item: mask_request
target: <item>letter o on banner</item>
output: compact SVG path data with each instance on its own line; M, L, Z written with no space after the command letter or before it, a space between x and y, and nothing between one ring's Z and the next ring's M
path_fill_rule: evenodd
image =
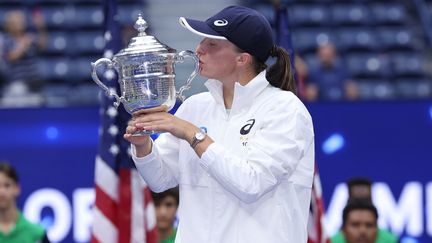
M63 240L67 235L71 227L71 207L67 197L63 193L58 190L50 188L43 188L45 189L40 189L32 193L27 199L25 203L23 213L30 221L35 222L41 222L41 213L43 209L47 207L52 209L54 216L53 222L50 226L48 230L48 237L51 242L59 242Z

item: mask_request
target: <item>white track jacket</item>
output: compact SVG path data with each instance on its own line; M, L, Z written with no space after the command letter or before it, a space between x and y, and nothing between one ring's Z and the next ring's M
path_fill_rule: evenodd
M222 84L216 80L207 80L206 85L210 92L201 93L190 97L181 105L176 113L177 116L207 130L208 134L215 142L209 146L200 159L187 142L179 139L165 132L154 142L151 154L138 159L132 145L132 155L139 172L153 191L160 192L178 185L180 189L179 222L176 243L307 243L307 225L314 166L314 131L311 117L304 105L294 94L271 86L265 78L265 70L244 87L236 83L233 105L229 114L225 108L222 95Z

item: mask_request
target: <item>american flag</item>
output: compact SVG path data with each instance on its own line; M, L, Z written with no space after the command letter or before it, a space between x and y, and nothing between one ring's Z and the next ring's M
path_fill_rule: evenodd
M289 20L288 10L286 5L280 2L280 5L276 5L276 38L277 44L285 49L288 53L290 58L291 66L292 70L294 70L294 77L296 82L297 92L300 97L303 97L304 89L304 85L303 80L298 78L295 67L295 54L293 43L292 45L291 30Z
M321 182L318 170L316 163L315 164L314 178L313 182L311 200L310 210L308 224L308 243L330 243L330 240L325 230L324 223L325 210L324 205L322 191Z
M322 193L320 178L317 166L315 162L314 178L313 182L311 200L308 224L308 243L330 243L330 240L325 231L324 224L324 219L325 211ZM286 49L290 57L292 69L295 71L295 53L291 38L291 33L289 23L288 10L285 4L279 3L281 4L276 6L276 37L278 45ZM297 82L297 87L300 97L304 87L302 80L299 80L296 74L294 76Z
M100 115L101 123L98 153L95 163L95 190L96 196L93 215L93 222L91 243L158 243L155 210L149 189L138 173L130 156L129 143L123 139L123 134L130 116L124 109L122 105L117 110L113 105L113 99L103 96L101 102ZM104 38L106 42L104 56L110 59L121 49L122 45L120 26L116 17L117 11L116 0L103 0L103 6L105 18L104 24L105 28ZM112 70L104 73L104 83L119 94L119 90L116 73Z

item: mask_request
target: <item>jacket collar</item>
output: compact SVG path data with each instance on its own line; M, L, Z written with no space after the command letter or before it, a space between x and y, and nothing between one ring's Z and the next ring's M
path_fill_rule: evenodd
M264 70L256 76L247 84L243 86L237 82L235 82L233 103L231 108L231 112L239 110L243 108L249 107L257 96L270 84L266 79L266 71ZM223 93L221 81L213 79L209 79L205 84L205 85L217 103L224 107Z

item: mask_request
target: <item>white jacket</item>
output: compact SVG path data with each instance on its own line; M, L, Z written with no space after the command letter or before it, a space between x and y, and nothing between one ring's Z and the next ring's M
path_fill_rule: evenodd
M175 243L300 243L307 242L307 224L314 165L314 135L311 117L303 104L294 94L271 86L265 78L265 70L245 86L236 83L232 108L228 115L224 106L221 83L216 80L207 80L206 85L210 92L200 93L189 98L178 108L177 116L207 130L208 134L215 142L209 146L200 159L186 141L177 138L168 133L164 133L155 141L151 154L142 158L137 158L133 147L132 154L138 170L153 191L159 192L180 184L179 226Z

